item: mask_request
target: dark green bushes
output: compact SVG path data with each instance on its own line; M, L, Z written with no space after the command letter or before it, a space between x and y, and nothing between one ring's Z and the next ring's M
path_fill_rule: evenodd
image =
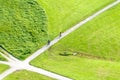
M47 19L45 13L45 12L36 1L32 0L0 0L0 45L1 45L9 52L16 57L20 59L24 59L29 55L34 52L39 48L45 43L46 43L47 39Z

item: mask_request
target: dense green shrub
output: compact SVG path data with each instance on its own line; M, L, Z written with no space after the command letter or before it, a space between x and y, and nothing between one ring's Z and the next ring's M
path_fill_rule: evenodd
M39 48L45 43L46 43L47 39L47 19L45 13L45 12L37 2L33 0L0 0L0 45L1 45L9 52L16 57L22 59L20 58L25 59L25 57L29 55L35 51Z

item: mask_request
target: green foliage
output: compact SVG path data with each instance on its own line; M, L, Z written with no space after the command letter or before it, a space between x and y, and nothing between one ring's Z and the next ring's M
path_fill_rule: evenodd
M4 79L2 80L55 80L53 79L48 77L37 73L24 70L20 71L17 71L11 74Z
M9 52L16 57L20 59L24 59L29 55L35 51L43 45L47 40L47 20L45 14L45 12L36 1L32 0L0 0L0 45L1 45Z

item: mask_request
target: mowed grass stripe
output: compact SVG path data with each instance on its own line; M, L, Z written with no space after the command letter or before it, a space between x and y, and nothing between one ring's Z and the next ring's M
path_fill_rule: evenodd
M50 36L49 37L53 39L55 36L59 35L60 32L62 32L78 23L94 13L102 8L106 6L116 0L91 0L92 1L88 0L68 0L70 1L66 0L37 0L42 6L45 10L48 18L48 31L50 32L48 32Z

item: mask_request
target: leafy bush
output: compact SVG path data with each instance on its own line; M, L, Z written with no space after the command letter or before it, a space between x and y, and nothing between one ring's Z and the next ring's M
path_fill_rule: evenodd
M47 19L45 13L45 12L37 2L33 0L0 0L0 45L1 45L13 55L18 58L21 59L21 56L23 60L24 59L29 55L39 48L45 43L46 43L47 39Z

